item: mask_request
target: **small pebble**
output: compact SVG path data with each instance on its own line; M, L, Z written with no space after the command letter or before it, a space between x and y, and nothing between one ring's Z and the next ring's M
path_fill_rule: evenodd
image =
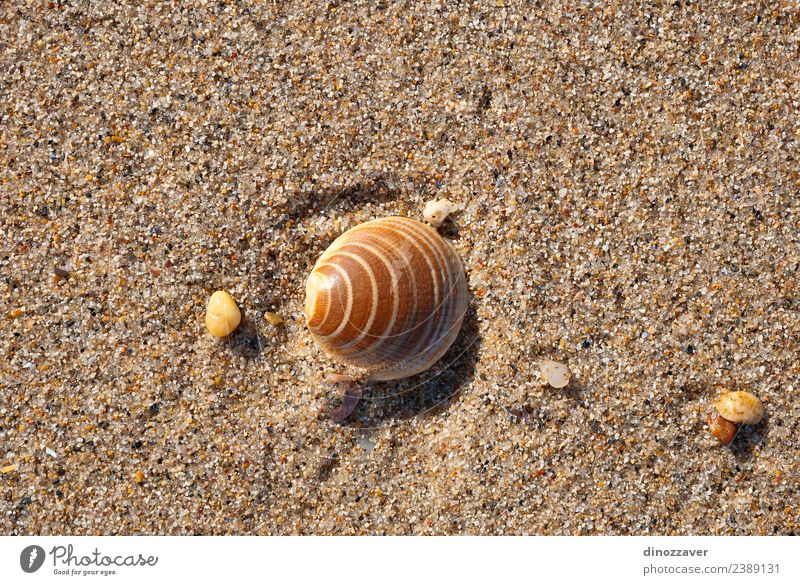
M224 291L216 291L210 298L208 304L205 319L205 323L209 331L213 336L220 337L225 337L231 334L238 326L241 320L241 315L240 311L231 295Z
M275 313L271 312L266 312L265 315L266 320L272 325L276 327L283 325L284 321L281 316Z
M361 399L363 391L363 386L356 381L344 376L336 376L331 382L338 392L341 399L340 404L330 412L330 418L335 422L340 423L345 421L355 409Z
M762 420L764 413L763 403L755 396L749 392L741 391L723 393L714 403L718 414L725 419L733 423L754 425Z
M369 454L375 447L377 443L373 441L366 437L360 437L356 439L356 444Z
M544 360L539 362L539 366L542 374L545 378L550 386L554 388L562 388L568 385L571 377L571 372L565 364L550 360Z
M434 227L440 227L450 214L457 210L460 207L446 199L439 199L439 200L427 202L423 211L423 215L427 222L431 224Z
M135 471L134 480L137 483L142 483L144 478L143 472L140 470Z
M738 430L738 425L731 422L720 416L715 417L709 413L707 419L711 433L716 438L724 445L730 444L733 440Z

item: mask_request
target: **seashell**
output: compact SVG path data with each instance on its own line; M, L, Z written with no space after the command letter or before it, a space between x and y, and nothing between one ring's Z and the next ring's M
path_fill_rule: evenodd
M764 413L763 403L755 396L749 392L741 391L725 392L716 400L714 404L719 415L732 423L754 425L762 420Z
M316 343L330 356L339 362L366 370L368 380L390 380L410 376L427 369L440 359L456 338L468 306L467 284L461 260L455 251L433 228L410 218L389 217L370 221L352 228L337 238L317 261L307 281L304 311L309 329Z
M567 386L571 378L571 373L569 369L565 364L551 360L543 360L538 362L542 374L545 378L550 386L554 388L562 388Z
M441 199L427 202L424 208L423 213L424 218L434 227L439 228L450 214L459 209L458 205L453 203L446 199Z

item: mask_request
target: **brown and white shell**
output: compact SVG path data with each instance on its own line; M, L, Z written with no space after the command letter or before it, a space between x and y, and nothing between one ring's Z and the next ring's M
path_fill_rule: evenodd
M349 230L336 239L317 261L306 283L305 316L313 338L327 354L342 363L364 369L369 380L388 380L406 377L424 371L440 359L456 338L468 306L468 291L462 263L457 253L433 228L415 220L403 217L388 217L366 222Z

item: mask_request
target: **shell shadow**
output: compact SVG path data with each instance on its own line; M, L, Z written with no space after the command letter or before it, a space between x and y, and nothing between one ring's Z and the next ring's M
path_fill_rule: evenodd
M360 404L344 425L354 428L381 427L422 415L435 416L447 410L472 379L480 350L481 340L473 297L471 298L459 335L453 345L431 369L406 379L369 383Z
M343 216L364 207L367 203L383 203L402 200L400 189L396 187L397 181L393 176L382 173L375 173L354 183L301 193L292 199L287 215L287 220L297 221L326 212L332 215ZM271 252L270 264L277 268L269 268L263 273L262 286L264 291L280 291L282 287L278 284L283 276L280 266L289 265L296 261L304 261L307 267L306 276L322 252L331 244L335 237L320 237L313 238L310 244L301 248L293 247ZM286 293L273 294L273 303L279 306L288 303Z
M320 213L325 210L350 211L361 208L368 203L379 203L399 199L400 191L395 185L397 181L393 176L383 173L375 173L356 182L342 186L336 186L319 190L313 190L298 196L293 201L288 214L290 218L295 220Z

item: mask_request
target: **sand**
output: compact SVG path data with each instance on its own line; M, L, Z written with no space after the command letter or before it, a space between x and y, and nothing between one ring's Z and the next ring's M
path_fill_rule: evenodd
M797 530L799 465L800 211L800 10L795 3L677 2L643 8L629 4L456 2L11 2L0 5L0 523L2 534L790 534ZM363 221L396 213L421 219L425 201L443 196L463 206L440 230L464 258L472 299L462 334L440 364L413 379L371 385L351 419L337 425L327 415L335 399L326 378L339 370L311 341L302 314L305 278L317 257L337 235ZM764 401L767 415L725 448L709 434L705 418L721 388L750 390ZM203 324L205 302L217 288L232 293L245 321L228 341L211 339ZM542 386L536 359L567 362L575 377L563 391ZM281 328L266 322L267 310L286 320Z

